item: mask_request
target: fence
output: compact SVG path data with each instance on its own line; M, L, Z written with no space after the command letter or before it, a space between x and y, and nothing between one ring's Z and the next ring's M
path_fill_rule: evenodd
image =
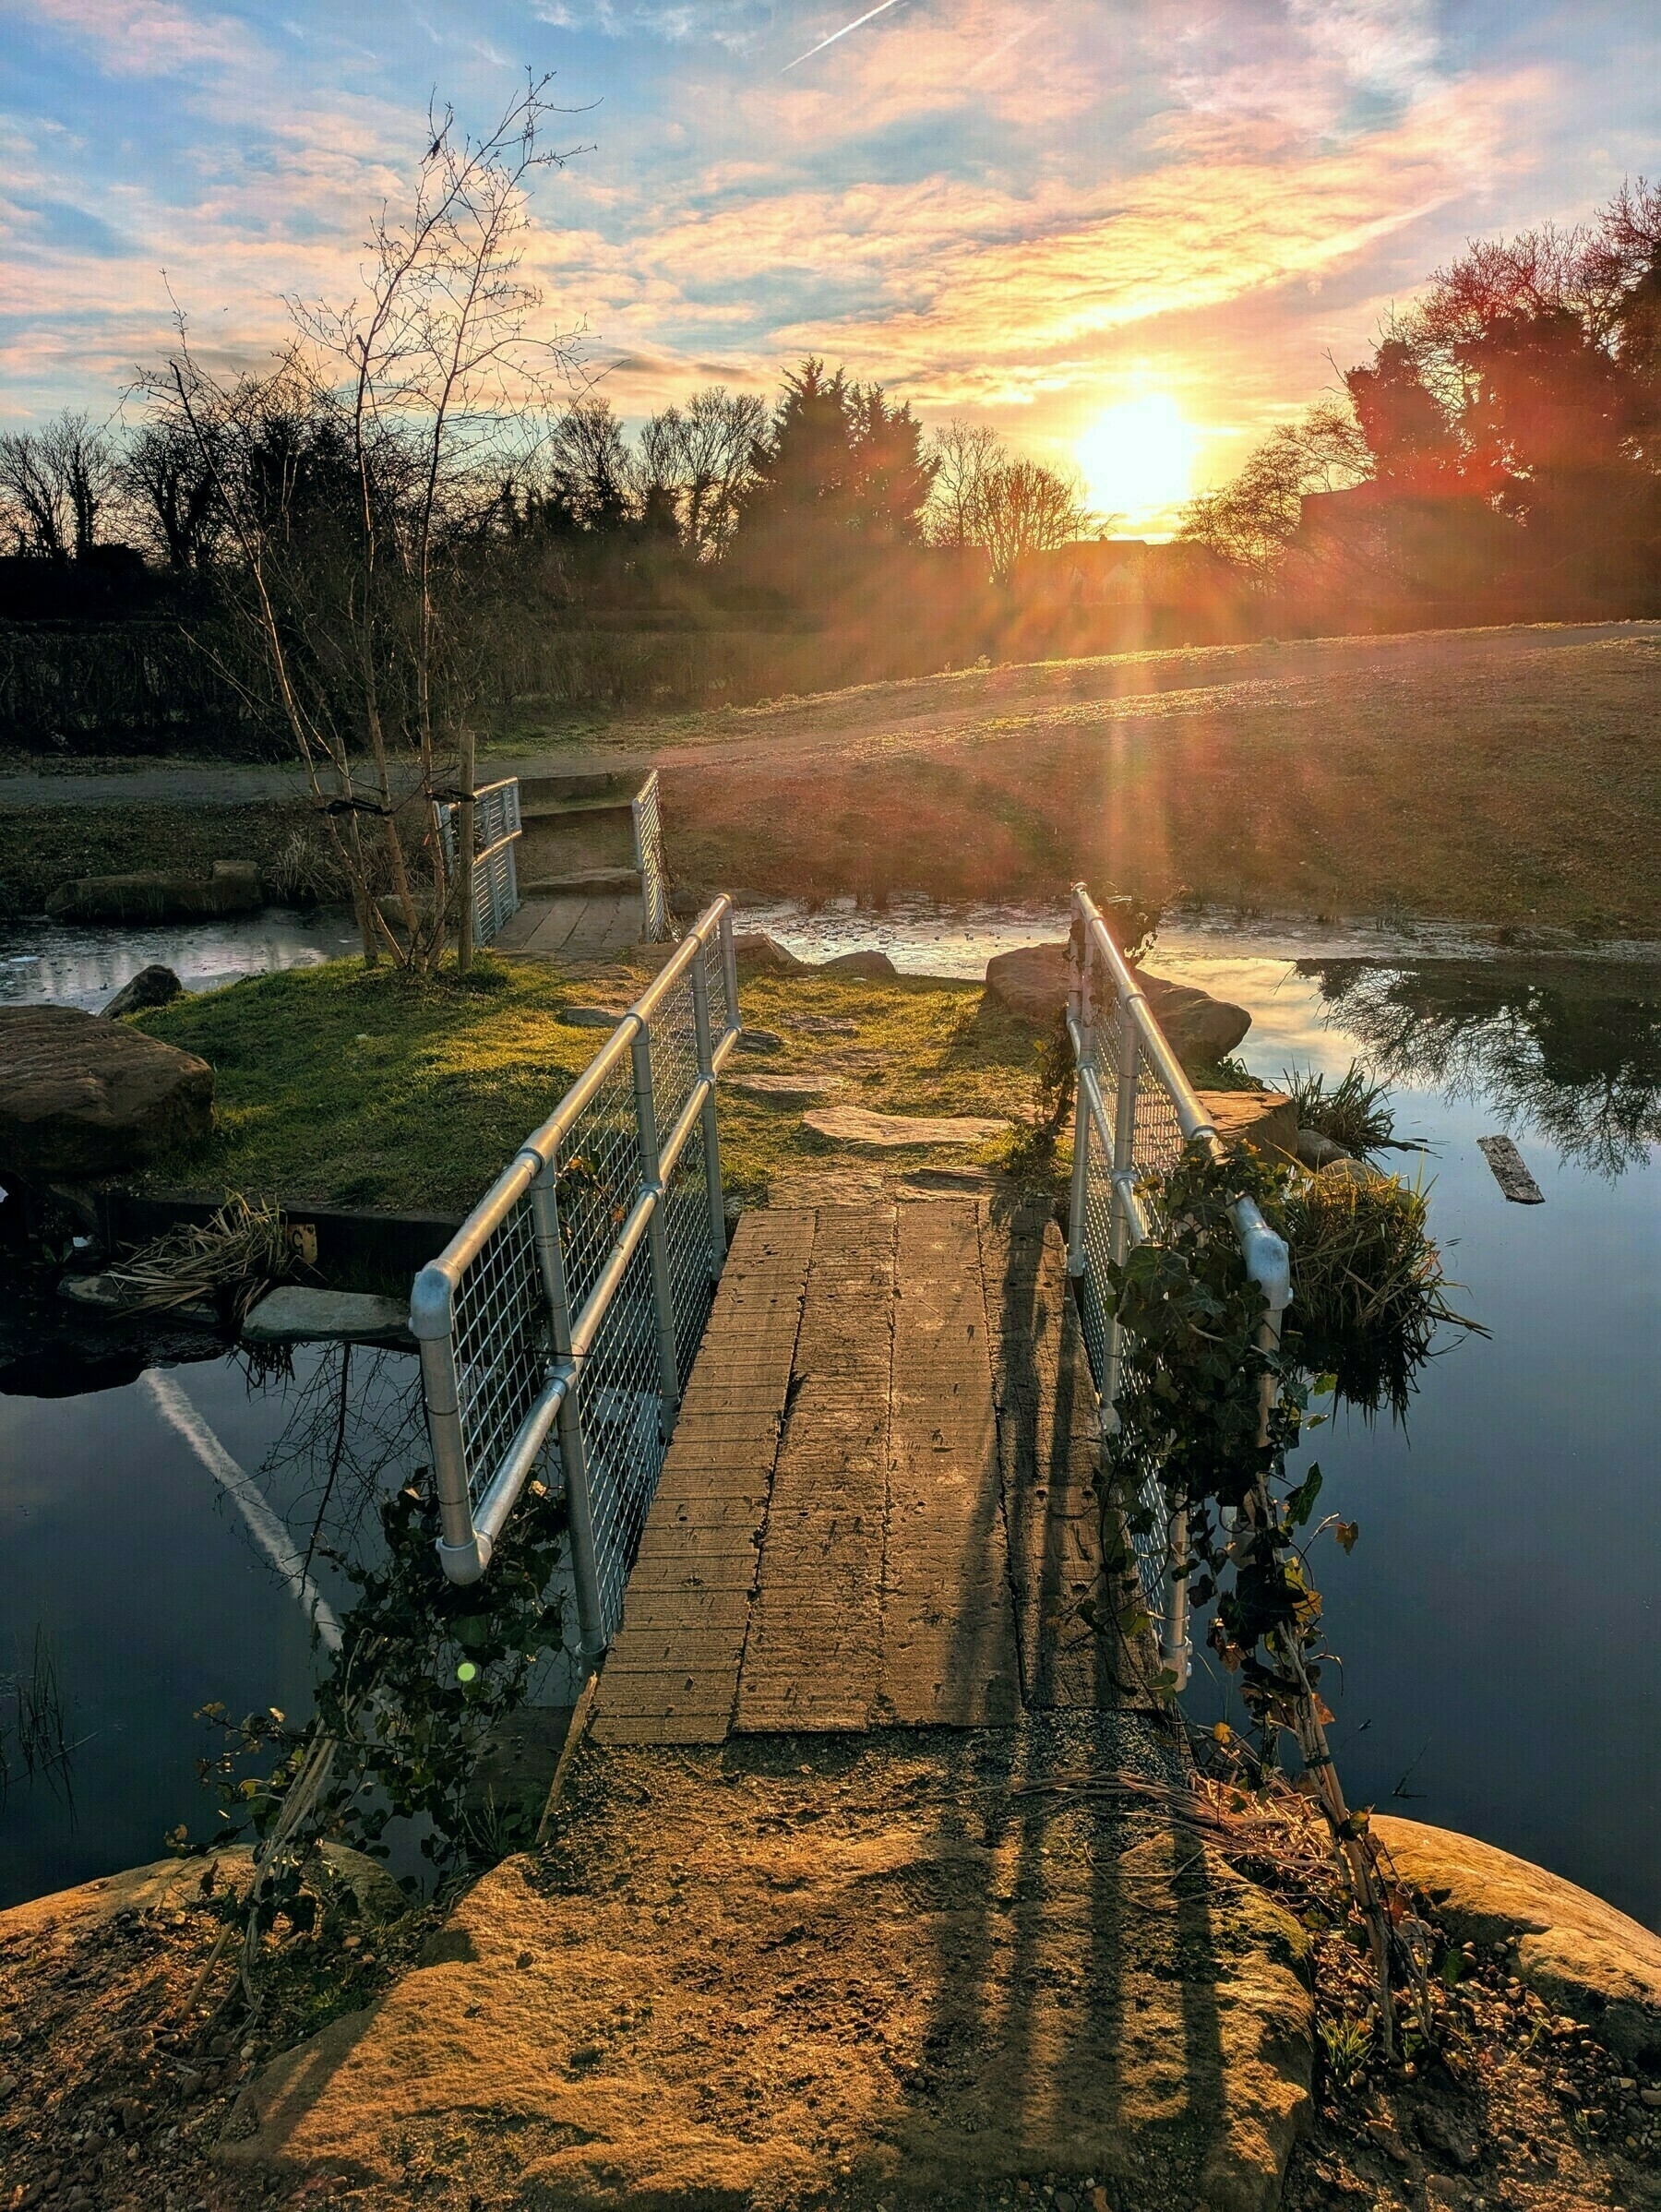
M1087 1354L1107 1422L1114 1420L1122 1345L1105 1268L1159 1229L1159 1183L1178 1162L1185 1143L1198 1138L1220 1152L1220 1140L1148 1005L1135 973L1117 948L1084 885L1073 887L1070 951L1072 984L1068 1019L1078 1070L1069 1249L1069 1270L1077 1281ZM1141 1501L1153 1513L1153 1534L1135 1540L1145 1601L1160 1624L1161 1660L1185 1687L1189 1661L1184 1518L1168 1513L1164 1491L1153 1477ZM1289 1298L1289 1259L1284 1240L1269 1228L1254 1202L1242 1198L1232 1209L1247 1272L1263 1288L1268 1303L1264 1342L1278 1343L1282 1315Z
M472 842L473 846L471 891L473 915L473 943L481 946L491 942L519 906L515 844L521 833L519 779L510 777L475 791L472 805ZM452 869L456 865L457 813L465 819L465 801L460 808L446 804L439 809L447 859Z
M654 943L668 940L673 935L668 879L660 812L658 771L651 770L632 803L635 863L640 880L645 941Z
M412 1300L442 1523L440 1558L452 1582L478 1580L520 1491L556 1433L584 1653L597 1656L615 1633L626 1581L726 1252L714 1084L738 1037L738 1004L730 905L723 896L710 907L546 1122L527 1142L440 1257L416 1276Z

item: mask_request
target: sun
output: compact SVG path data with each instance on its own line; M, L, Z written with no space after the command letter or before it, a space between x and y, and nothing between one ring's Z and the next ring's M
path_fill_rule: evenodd
M1167 393L1151 393L1110 407L1081 434L1075 450L1091 506L1130 525L1175 521L1175 511L1190 496L1193 464L1201 440L1199 432L1186 420L1177 401Z

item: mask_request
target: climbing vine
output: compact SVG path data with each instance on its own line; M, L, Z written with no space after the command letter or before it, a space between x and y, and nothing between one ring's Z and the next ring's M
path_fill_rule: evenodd
M296 1728L274 1707L234 1722L221 1704L202 1708L221 1741L197 1772L220 1799L220 1828L212 1845L252 1839L256 1864L247 1893L224 1895L225 1930L203 1979L240 1930L244 1957L238 1984L250 2017L261 2008L256 1972L265 1940L282 1919L303 1933L315 1922L318 1887L339 1889L318 1875L321 1846L334 1841L382 1859L389 1855L385 1832L395 1819L414 1823L441 1887L531 1839L491 1810L469 1807L470 1786L487 1737L525 1700L537 1655L562 1643L561 1608L547 1598L566 1522L563 1503L539 1484L528 1485L485 1577L466 1587L450 1584L436 1559L437 1506L428 1486L415 1480L381 1503L382 1555L370 1565L325 1551L357 1587L356 1602L341 1617L341 1644L317 1688L312 1719ZM181 1828L168 1840L179 1851L199 1849Z

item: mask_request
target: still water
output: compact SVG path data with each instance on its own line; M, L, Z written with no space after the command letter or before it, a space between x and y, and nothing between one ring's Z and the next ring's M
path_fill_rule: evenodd
M1661 1927L1661 1652L1655 1590L1661 1560L1655 1346L1661 1336L1661 970L1550 959L1508 966L1451 943L1419 949L1307 939L1236 952L1215 930L1167 931L1152 966L1244 1003L1254 1018L1240 1057L1269 1081L1295 1064L1341 1072L1356 1056L1393 1083L1399 1133L1428 1142L1404 1167L1432 1182L1431 1219L1464 1306L1493 1335L1452 1345L1425 1370L1405 1429L1343 1415L1315 1440L1329 1506L1362 1526L1352 1558L1323 1545L1316 1561L1343 1677L1327 1680L1351 1797L1469 1831L1542 1861ZM87 1342L42 1345L25 1318L0 1345L0 1532L7 1560L0 1680L50 1654L74 1752L71 1789L17 1771L0 1811L0 1904L157 1855L167 1828L212 1824L193 1765L205 1741L190 1715L208 1699L304 1712L314 1664L309 1598L295 1597L295 1554L327 1604L348 1596L311 1539L349 1544L373 1523L374 1496L422 1458L412 1359L354 1353L342 1424L340 1352L297 1354L291 1374L256 1377L237 1357L180 1357L179 1342L151 1347L169 1391L126 1362L92 1366ZM100 1002L145 960L227 961L222 973L334 954L329 923L267 917L202 932L101 951L68 939L0 949L51 971L6 993ZM957 919L792 911L764 919L805 956L879 944L910 969L978 974L990 951L1060 934L1061 917L992 911ZM1547 1199L1537 1209L1505 1202L1475 1141L1503 1130L1515 1136ZM181 1419L175 1390L253 1486L240 1489ZM1201 1654L1190 1704L1202 1718L1227 1707Z

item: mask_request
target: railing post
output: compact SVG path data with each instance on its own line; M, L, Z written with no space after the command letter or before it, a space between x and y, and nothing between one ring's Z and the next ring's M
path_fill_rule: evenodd
M452 1284L439 1267L428 1266L417 1274L411 1298L411 1326L419 1346L424 1395L441 1527L438 1547L448 1578L463 1584L477 1580L489 1563L490 1545L474 1531L465 1436L460 1419L460 1385L455 1357Z
M1088 1165L1091 1120L1084 1074L1095 1062L1093 994L1091 987L1092 948L1089 933L1076 910L1069 940L1069 1011L1077 1046L1075 1121L1070 1196L1068 1271L1074 1279L1084 1275L1087 1259Z
M606 1646L578 1378L572 1378L556 1414L558 1445L565 1485L581 1655L597 1659ZM558 1216L556 1167L550 1160L544 1165L532 1185L531 1194L536 1258L549 1309L552 1351L556 1363L570 1360L572 1331Z
M648 1245L660 1369L660 1393L663 1404L662 1429L665 1437L672 1428L680 1394L672 1281L668 1261L665 1216L666 1192L662 1182L651 1077L650 1028L643 1022L632 1044L634 1097L643 1186L656 1194L647 1227Z
M720 1278L726 1252L724 1205L721 1172L712 1036L710 1013L706 946L700 943L691 968L698 1073L708 1087L700 1117L702 1132L706 1192L709 1210L711 1279Z
M1139 1080L1140 1033L1131 1002L1126 1001L1116 1009L1119 1025L1119 1062L1116 1100L1109 1245L1112 1261L1122 1267L1129 1243L1129 1207L1126 1178L1133 1174L1135 1159L1135 1126ZM1122 1331L1116 1313L1105 1331L1105 1376L1102 1394L1106 1426L1117 1427L1116 1406L1122 1352Z

